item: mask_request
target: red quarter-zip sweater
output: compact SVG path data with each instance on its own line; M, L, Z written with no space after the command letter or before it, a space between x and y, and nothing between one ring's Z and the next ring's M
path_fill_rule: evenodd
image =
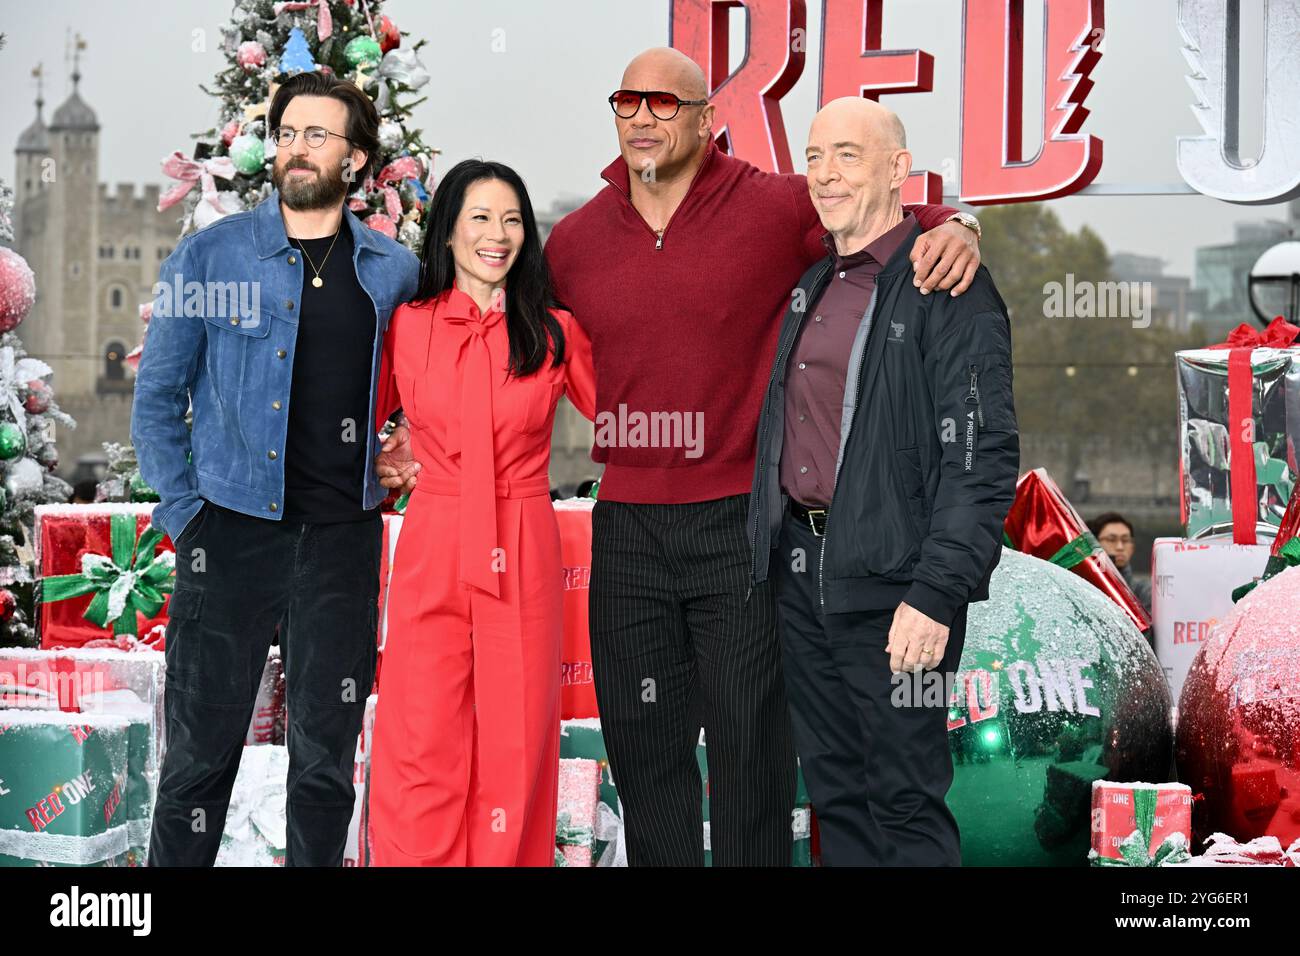
M812 264L826 257L825 234L803 176L767 173L711 144L693 182L660 239L630 202L629 169L621 156L602 171L608 186L554 227L545 249L559 301L571 311L591 339L597 391L596 445L591 458L606 464L599 497L612 501L661 504L706 501L749 492L752 483L758 419L774 356L780 323L799 278ZM908 206L924 230L936 227L957 210L942 206ZM681 415L677 428L653 427L670 419L664 413ZM687 415L696 431L685 430Z

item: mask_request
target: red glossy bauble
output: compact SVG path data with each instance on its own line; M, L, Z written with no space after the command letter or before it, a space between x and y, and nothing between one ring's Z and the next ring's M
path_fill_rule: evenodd
M1300 568L1291 568L1257 587L1237 604L1202 647L1189 672L1180 700L1176 744L1179 779L1193 790L1193 847L1199 847L1212 832L1221 831L1243 843L1263 835L1275 836L1284 848L1300 837Z
M17 599L13 592L8 589L0 589L0 623L9 623L12 619L17 607Z
M24 402L24 407L28 413L37 414L46 412L49 408L52 392L48 384L38 378L26 383L29 393Z
M395 48L399 47L401 40L400 33L388 16L384 15L380 19L378 30L379 35L377 38L380 44L381 52L386 53Z

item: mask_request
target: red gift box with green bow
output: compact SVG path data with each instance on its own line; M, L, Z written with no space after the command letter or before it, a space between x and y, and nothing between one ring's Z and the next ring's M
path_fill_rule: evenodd
M1184 862L1190 857L1187 848L1190 840L1192 796L1189 786L1178 783L1155 784L1096 780L1092 785L1090 862L1094 865L1129 866L1160 866Z
M151 504L110 504L96 505L46 505L36 507L35 534L40 579L37 586L38 630L44 648L98 646L163 648L167 606L174 583L175 550L166 535L150 527Z

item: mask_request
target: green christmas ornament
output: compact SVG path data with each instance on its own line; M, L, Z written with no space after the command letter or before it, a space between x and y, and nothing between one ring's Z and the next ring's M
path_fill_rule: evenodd
M261 138L244 132L236 137L232 142L229 149L230 158L238 170L245 175L254 175L262 169L265 163L265 144Z
M355 68L370 68L378 65L382 56L381 48L378 42L369 36L358 36L349 41L344 49L344 55L348 63Z
M990 585L990 600L970 604L963 653L949 705L948 737L954 775L947 801L960 827L963 866L1086 866L1090 837L1091 784L1094 780L1166 782L1174 779L1171 703L1167 682L1149 644L1116 605L1080 577L1047 562L1005 548Z
M7 461L12 461L22 456L26 450L26 438L24 432L15 424L11 422L0 422L0 459Z

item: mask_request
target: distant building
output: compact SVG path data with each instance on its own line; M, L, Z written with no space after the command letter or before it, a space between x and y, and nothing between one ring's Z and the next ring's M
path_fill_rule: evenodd
M1237 223L1234 228L1234 241L1228 244L1197 247L1195 258L1194 289L1205 292L1206 302L1202 320L1209 334L1227 331L1244 322L1258 328L1258 319L1249 305L1248 278L1251 269L1262 254L1277 243L1300 235L1300 200L1289 203L1289 215L1286 221L1273 220Z
M1150 283L1152 318L1153 324L1180 332L1188 331L1191 323L1198 320L1206 308L1206 296L1203 290L1193 289L1190 277L1165 275L1164 270L1165 262L1158 257L1122 252L1117 252L1111 256L1111 274L1114 279L1127 282Z
M80 456L101 454L103 441L128 442L134 375L123 359L142 339L139 305L151 300L161 261L172 251L180 231L179 207L158 213L159 185L147 185L139 196L132 184L118 184L112 192L99 180L99 126L95 113L78 94L80 75L74 67L72 93L54 113L47 127L42 114L44 102L38 92L35 120L22 132L15 148L15 247L37 275L37 298L31 313L17 331L29 353L52 366L56 401L78 422L76 430L61 429L56 437L62 475L71 475Z
M547 240L554 225L565 216L574 211L587 202L586 198L571 196L564 196L553 201L549 210L535 212L541 237L543 244Z

